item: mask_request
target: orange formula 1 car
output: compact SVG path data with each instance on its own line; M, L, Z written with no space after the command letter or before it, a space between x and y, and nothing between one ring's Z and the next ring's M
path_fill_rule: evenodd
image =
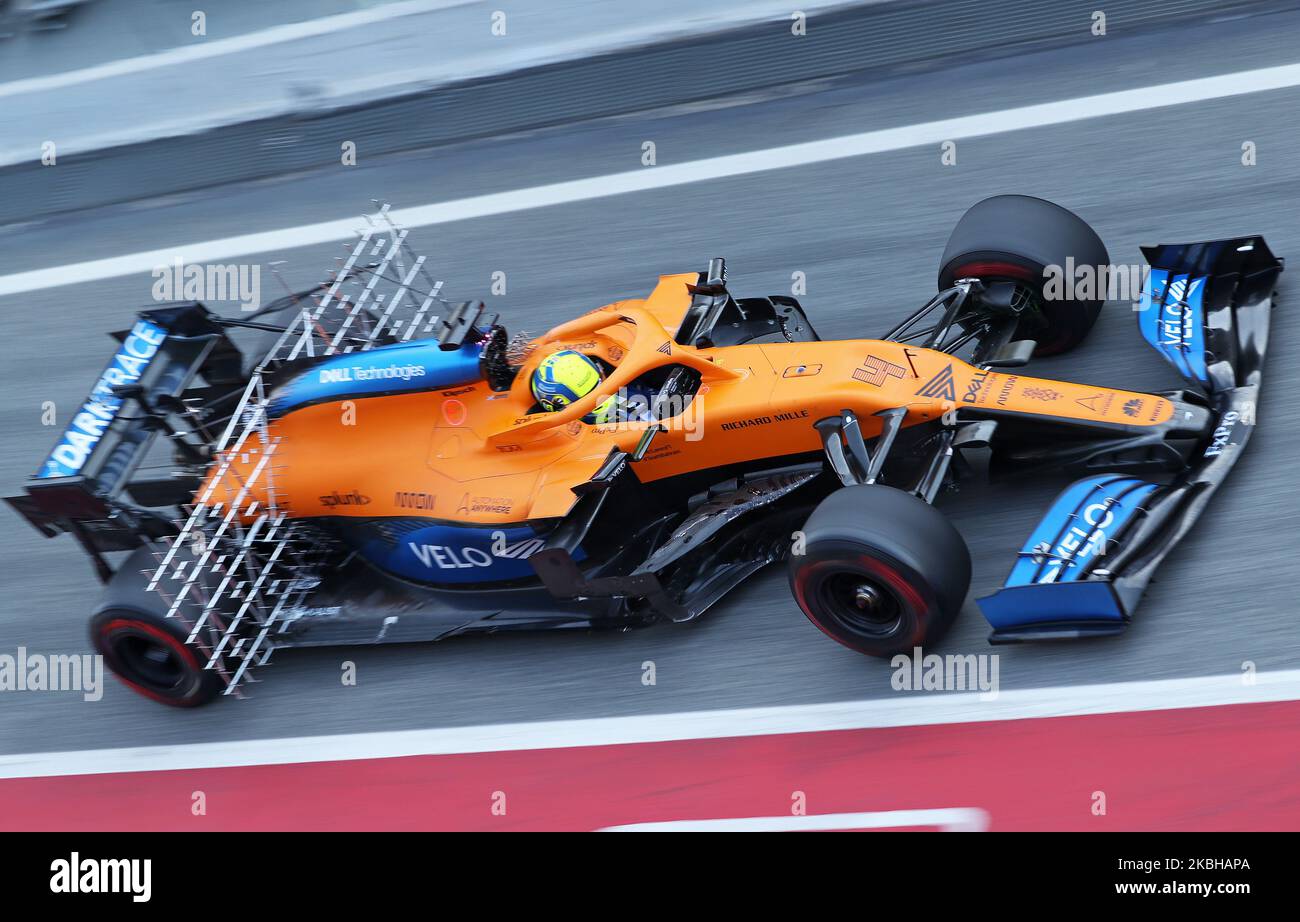
M971 559L960 535L931 502L956 478L1055 467L1078 474L1027 539L1004 588L979 602L998 642L1120 633L1155 569L1195 521L1250 434L1279 261L1259 237L1148 248L1140 331L1187 378L1187 389L1157 395L1030 377L1018 371L1034 356L1066 351L1086 337L1102 305L1096 297L1055 297L1044 282L1055 266L1108 266L1104 244L1078 216L1041 199L1002 195L976 204L958 222L940 262L939 293L882 339L823 341L792 297L733 298L719 258L704 272L664 276L646 299L612 303L528 341L512 340L480 304L464 303L427 322L437 291L401 258L404 233L362 242L334 282L270 305L252 319L222 320L194 302L145 311L46 463L13 505L46 535L71 532L92 556L108 586L90 625L94 644L124 682L165 703L191 706L240 687L277 647L415 641L511 629L615 627L694 619L754 571L787 559L794 602L831 639L878 657L936 640L956 617L968 591ZM598 388L554 413L539 408L528 384L541 359L562 348L590 356L605 373ZM252 372L228 333L267 335L274 347ZM591 414L613 394L642 399L642 411L596 421ZM384 258L358 267L359 249ZM402 286L381 298L378 280ZM129 552L114 570L107 556Z

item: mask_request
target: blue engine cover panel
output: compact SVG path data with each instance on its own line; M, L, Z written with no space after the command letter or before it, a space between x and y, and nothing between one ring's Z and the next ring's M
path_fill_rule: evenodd
M543 548L548 536L526 525L508 525L497 527L474 527L423 519L380 519L367 521L348 536L361 555L380 569L410 580L428 583L462 585L517 580L537 577L527 558ZM585 555L580 548L573 553L574 560L583 560Z
M315 365L275 390L269 404L269 412L274 416L314 403L385 394L437 389L470 383L480 379L479 359L480 345L467 343L455 350L442 350L435 340L418 340L413 342L390 345L367 351L335 355Z

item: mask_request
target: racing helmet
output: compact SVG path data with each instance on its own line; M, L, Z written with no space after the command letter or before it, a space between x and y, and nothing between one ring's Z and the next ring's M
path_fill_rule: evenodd
M586 396L601 382L603 375L600 367L594 360L583 354L572 350L560 350L544 358L533 373L530 381L532 394L543 409L549 412L559 411Z

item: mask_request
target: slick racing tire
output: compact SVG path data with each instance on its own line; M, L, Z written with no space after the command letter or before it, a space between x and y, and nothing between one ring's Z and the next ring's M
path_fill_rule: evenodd
M92 645L118 679L139 694L169 706L191 708L206 704L221 694L226 686L217 671L205 670L202 655L184 642L189 631L179 619L166 617L167 606L161 596L145 588L145 581L139 571L154 560L152 554L141 555L139 550L125 562L107 588L101 605L90 621L89 630Z
M1042 199L1021 195L1001 195L981 200L966 211L953 230L941 258L938 283L941 290L952 286L958 279L972 277L988 282L1014 281L1026 286L1034 301L1016 331L1014 339L1036 339L1035 357L1064 353L1082 342L1094 325L1104 302L1104 283L1100 297L1089 300L1064 300L1058 292L1046 292L1047 267L1058 267L1063 274L1070 258L1075 266L1108 267L1110 258L1102 240L1086 222L1065 208ZM1074 280L1065 275L1066 285Z
M886 658L939 639L958 615L969 588L971 565L968 547L944 514L910 493L880 485L858 485L837 489L814 510L804 526L804 553L790 556L789 577L792 594L807 617L828 636L857 652Z

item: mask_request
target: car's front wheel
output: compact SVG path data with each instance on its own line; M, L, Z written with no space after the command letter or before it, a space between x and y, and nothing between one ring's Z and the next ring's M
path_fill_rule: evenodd
M1097 233L1077 215L1054 203L1025 195L999 195L980 201L967 210L952 231L941 260L938 283L941 290L950 287L958 278L975 277L987 283L1014 282L1028 294L1029 308L1025 310L1014 338L1037 340L1036 356L1060 354L1080 345L1094 325L1105 301L1104 290L1089 297L1071 297L1072 292L1054 292L1048 282L1051 272L1060 273L1063 280L1066 266L1089 267L1101 278L1110 265L1107 250Z
M829 637L857 652L886 658L939 639L957 616L969 587L971 567L969 552L961 536L942 513L910 493L880 485L858 485L836 490L815 509L803 528L802 554L792 554L789 564L790 590L807 617Z

